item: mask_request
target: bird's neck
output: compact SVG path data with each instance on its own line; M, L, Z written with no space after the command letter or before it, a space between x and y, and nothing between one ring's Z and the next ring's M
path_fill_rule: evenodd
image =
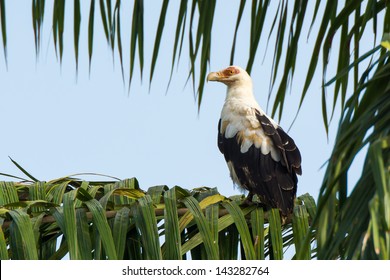
M233 101L248 103L253 103L251 102L257 103L255 100L253 93L253 89L252 82L250 81L245 81L245 83L235 83L228 86L226 97L225 101Z

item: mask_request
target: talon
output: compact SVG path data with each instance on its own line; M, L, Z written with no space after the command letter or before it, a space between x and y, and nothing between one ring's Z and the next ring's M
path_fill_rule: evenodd
M247 197L245 199L242 204L245 205L250 206L256 203L252 201L253 199L254 194L253 193L249 193Z

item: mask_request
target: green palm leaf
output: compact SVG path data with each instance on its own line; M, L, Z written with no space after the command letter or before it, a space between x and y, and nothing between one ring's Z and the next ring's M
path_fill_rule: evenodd
M145 256L145 259L155 260L162 259L159 237L157 227L157 223L155 214L150 196L146 195L138 200L138 204L134 207L134 217L137 228L140 232L143 247Z
M197 225L203 241L207 255L207 259L218 259L218 249L213 239L213 235L211 231L210 226L201 210L201 206L198 203L195 198L189 196L184 198L183 201L191 213Z
M389 97L390 89L388 85L389 73L389 53L384 53L374 64L378 65L372 78L368 81L364 80L360 81L355 93L347 102L338 133L332 157L328 165L320 195L318 210L318 222L315 218L315 224L321 225L318 230L319 252L320 258L372 258L379 258L378 254L356 248L368 248L361 243L372 242L372 238L363 234L368 228L373 229L375 222L372 218L377 209L373 200L370 208L366 207L376 195L378 189L383 189L382 176L378 164L374 170L372 166L376 161L371 152L367 154L362 176L349 196L347 194L346 176L354 160L356 154L368 144L372 147L377 142L382 143L387 136L389 131L388 124L390 120L387 113L390 108L390 101ZM375 150L376 158L382 158L388 167L388 150L385 146ZM342 251L338 251L342 243L347 249ZM371 67L366 70L365 75L376 68ZM357 224L355 215L360 217ZM372 130L369 134L365 135L371 128ZM348 235L348 240L344 237Z
M126 238L129 226L129 219L130 209L126 207L122 207L117 213L114 220L113 233L113 237L117 254L118 259L123 259L124 254L126 246Z
M162 254L164 259L174 260L179 260L182 258L181 253L181 246L182 242L179 227L179 222L178 218L177 205L176 192L177 188L172 188L164 193L164 201L165 205L164 212L164 220L165 238L165 242L162 249Z
M0 260L5 260L9 259L7 248L7 242L5 238L3 230L2 230L4 219L0 219Z
M80 259L77 237L76 214L75 206L75 202L77 194L77 190L73 191L69 192L64 195L63 206L63 212L64 226L63 230L66 238L71 259Z
M95 0L91 0L89 15L88 26L88 49L89 67L89 74L91 71L91 63L93 51L93 47L94 29L94 25L95 7Z
M247 223L243 214L241 210L238 206L238 205L233 202L228 201L224 201L223 205L228 211L231 215L236 225L238 231L240 235L241 242L245 253L245 258L249 260L253 260L256 259L255 254L255 252L252 240Z
M261 260L265 258L264 249L265 234L264 223L264 213L263 209L259 208L251 212L251 220L252 232L253 244L256 256L256 259L261 259Z
M91 260L92 258L92 243L90 231L90 226L87 217L85 208L78 208L80 209L76 209L76 216L77 236L79 255L80 253L79 258L83 260Z
M281 228L281 223L280 214L278 209L271 209L269 212L270 216L269 217L269 241L271 245L270 248L270 258L278 260L283 259L283 244Z
M149 77L150 83L151 83L153 79L153 76L156 64L160 46L162 36L164 28L167 10L169 2L169 0L164 0L161 9L159 21L156 34L155 41L152 58L151 62L150 79Z
M12 203L19 202L19 199L16 187L15 188L15 183L11 182L0 182L0 205L4 205Z
M292 221L294 236L294 242L296 250L296 254L300 256L300 259L311 259L311 252L310 247L306 248L304 245L305 239L309 232L309 222L308 218L309 216L307 212L305 207L301 205L297 205L294 209L293 216L293 221Z
M3 258L22 259L36 258L49 259L62 259L68 252L71 259L113 259L117 258L144 259L182 259L187 257L185 253L190 252L193 258L210 259L239 259L238 247L243 249L241 257L247 259L263 259L269 249L265 239L268 229L264 227L265 221L276 220L272 233L276 236L283 236L283 227L277 228L277 217L269 218L269 214L253 205L249 207L239 208L242 197L233 197L231 201L219 194L216 189L202 188L190 192L179 187L169 189L165 186L157 186L149 188L147 194L139 189L135 178L116 182L88 182L64 177L48 182L35 182L23 185L1 182L0 194L3 200L10 203L4 204L0 215L2 219L5 246L10 246L10 255L6 250L2 253ZM25 245L19 247L20 234L19 223L23 228L23 234L31 234L31 238L25 241L34 245L34 252L24 252ZM310 206L312 198L307 195L299 198L303 212ZM19 195L28 195L32 201L19 201L17 189L22 190ZM290 244L290 237L281 243L282 249ZM48 202L39 198L45 198L59 203ZM307 229L302 229L299 236L303 236ZM161 237L166 241L160 247ZM20 208L16 213L12 212L15 207ZM59 248L56 246L57 240L61 240ZM298 215L298 219L307 218L307 214L303 218ZM31 217L23 213L32 213ZM77 187L67 188L71 185Z
M108 259L113 259L111 260L117 259L117 254L115 249L115 245L112 234L105 215L105 211L99 202L95 199L92 198L88 200L83 200L84 204L87 206L93 217L93 221L96 228L96 234L98 234L101 239L106 254ZM83 195L87 197L87 192Z
M7 40L6 21L6 15L5 4L5 0L0 0L0 27L2 36L3 48L5 60L5 61L7 65Z
M74 48L75 52L76 70L76 75L78 71L79 57L79 48L80 28L81 19L80 4L80 0L74 0Z
M15 209L7 212L12 218L12 222L9 229L10 231L10 239L9 243L12 254L12 259L27 260L34 260L38 259L37 246L36 241L35 243L34 235L30 219L28 215L20 209Z

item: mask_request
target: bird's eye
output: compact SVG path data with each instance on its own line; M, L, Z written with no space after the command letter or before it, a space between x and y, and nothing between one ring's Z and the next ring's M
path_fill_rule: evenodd
M225 76L231 76L237 74L238 74L238 73L237 69L233 68L228 68L223 71L223 72Z
M235 73L233 69L227 69L226 72L227 75L233 75Z

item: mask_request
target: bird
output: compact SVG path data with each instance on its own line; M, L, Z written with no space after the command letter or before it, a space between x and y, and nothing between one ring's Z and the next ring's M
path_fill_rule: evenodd
M260 202L266 210L273 208L278 208L282 217L288 217L292 212L297 191L298 175L302 175L301 154L293 139L270 117L261 109L254 96L252 79L246 71L238 66L230 66L225 69L215 72L210 72L207 76L207 81L221 82L227 86L227 91L218 126L218 147L225 159L234 184L244 191L249 191L246 202L251 203L254 195L258 196Z

